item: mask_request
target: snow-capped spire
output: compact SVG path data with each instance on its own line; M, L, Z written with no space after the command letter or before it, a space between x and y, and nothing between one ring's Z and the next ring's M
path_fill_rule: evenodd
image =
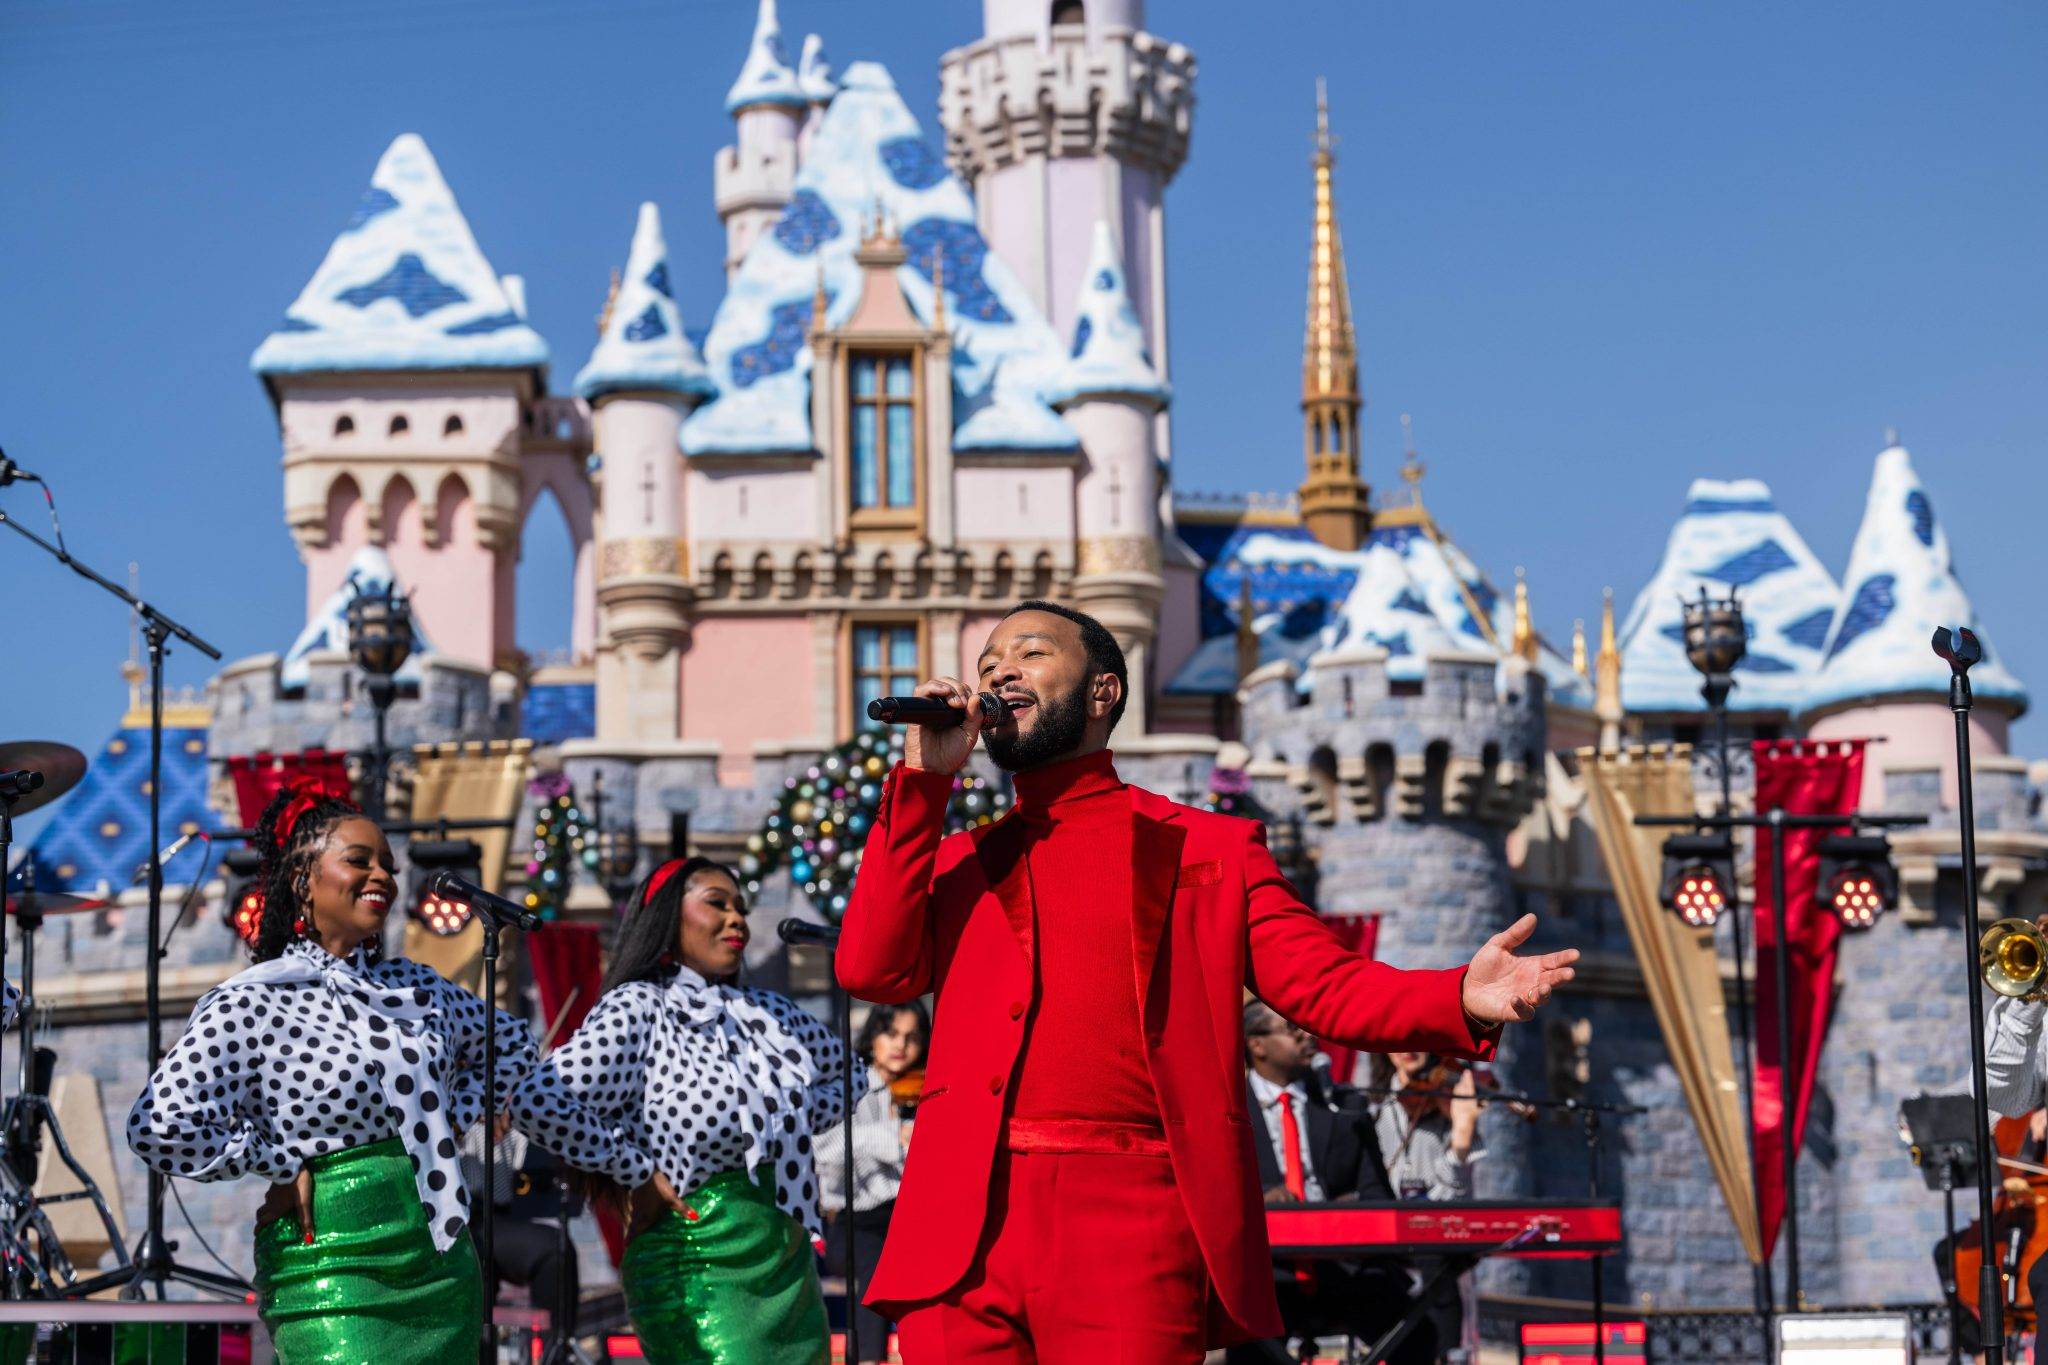
M310 678L308 656L317 652L348 654L349 648L347 608L358 592L375 592L398 586L390 559L382 548L366 545L356 551L341 582L310 620L284 656L278 677L285 687L303 687ZM420 657L431 652L415 612L413 620L414 648L405 663L394 676L402 681L418 682Z
M1931 652L1930 639L1937 626L1967 626L1984 642L1985 659L1970 670L1971 689L1978 701L2017 715L2028 701L2023 683L2005 667L1978 622L1976 612L1955 573L1950 544L1906 450L1894 441L1878 456L1863 519L1853 546L1840 603L1827 636L1823 664L1808 686L1802 710L1810 713L1872 700L1916 695L1946 697L1951 670Z
M522 369L546 366L548 346L528 324L480 248L424 140L410 132L395 139L379 161L368 190L276 332L264 341L252 358L252 369L264 376L325 371L440 369Z
M1108 223L1098 220L1095 225L1090 262L1076 308L1077 319L1069 359L1055 374L1045 396L1056 406L1098 396L1135 397L1164 406L1171 390L1157 375L1145 350L1143 328L1128 295L1123 270Z
M684 331L671 286L665 241L657 207L651 202L641 205L626 267L608 312L600 339L575 382L576 393L588 401L626 389L706 396L715 391L700 355Z
M797 69L797 81L800 92L810 103L818 105L829 103L838 90L838 83L825 52L823 38L813 32L805 37Z
M796 72L790 67L782 46L775 0L760 0L757 21L746 59L738 76L727 95L726 106L728 114L735 114L744 108L761 105L779 105L800 109L809 102L800 88Z

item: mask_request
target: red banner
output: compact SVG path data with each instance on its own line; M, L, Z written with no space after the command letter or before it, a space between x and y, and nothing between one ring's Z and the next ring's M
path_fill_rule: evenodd
M1368 958L1375 957L1380 916L1376 913L1319 916L1333 931L1344 946ZM1359 1054L1353 1049L1318 1040L1320 1049L1327 1055L1331 1063L1330 1078L1339 1084L1353 1084L1356 1061Z
M310 749L301 752L275 755L267 752L227 758L227 768L236 796L239 818L244 828L253 828L266 805L287 782L305 777L327 793L353 799L344 752Z
M1837 830L1808 828L1785 830L1787 953L1791 1047L1781 1047L1776 1010L1777 975L1781 960L1775 921L1775 852L1770 831L1757 830L1754 905L1757 1065L1752 1117L1764 1253L1770 1256L1784 1213L1784 1119L1780 1076L1785 1055L1792 1059L1792 1141L1795 1152L1802 1146L1819 1057L1830 1018L1840 921L1815 901L1821 839ZM1755 809L1759 815L1781 809L1790 815L1852 814L1859 805L1864 761L1864 740L1841 742L1755 741Z

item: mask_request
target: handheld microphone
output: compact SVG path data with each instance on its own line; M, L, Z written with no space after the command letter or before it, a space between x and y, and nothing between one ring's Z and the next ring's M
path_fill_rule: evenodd
M438 897L468 905L473 912L502 926L507 925L528 931L539 928L542 923L540 916L524 906L491 892L444 869L433 874L425 882L427 890Z
M841 934L840 928L792 918L786 918L777 925L778 938L787 946L814 945L831 949L836 948Z
M0 772L0 797L24 796L32 793L44 786L46 778L42 772L32 769Z
M912 696L884 696L869 702L865 712L869 719L888 724L918 724L933 729L954 728L963 723L967 712L962 708L955 708L949 700ZM983 692L975 694L985 728L1001 725L1009 710L994 693Z

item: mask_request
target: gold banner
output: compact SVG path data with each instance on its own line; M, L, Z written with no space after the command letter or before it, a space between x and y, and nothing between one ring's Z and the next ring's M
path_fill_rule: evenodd
M1635 827L1635 816L1689 814L1695 807L1690 751L1686 746L1636 747L1612 755L1579 750L1594 830L1646 982L1648 993L1695 1123L1742 1246L1753 1263L1762 1259L1755 1200L1723 983L1712 930L1691 928L1659 902L1664 830Z
M514 819L518 813L531 764L531 740L417 746L414 751L416 770L409 818L417 823L439 819ZM446 937L431 934L416 919L407 921L404 952L474 993L482 993L482 928L474 918L461 933ZM495 890L503 887L508 852L514 829L451 831L453 836L473 839L481 848L480 884ZM500 960L500 1007L509 994L516 934L503 939L506 956Z

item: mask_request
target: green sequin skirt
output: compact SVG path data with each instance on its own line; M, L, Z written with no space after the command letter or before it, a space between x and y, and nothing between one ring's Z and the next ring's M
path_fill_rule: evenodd
M254 1244L259 1311L272 1339L279 1365L398 1365L476 1361L483 1323L483 1289L476 1256L466 1231L446 1253L435 1250L408 1155L395 1137L312 1160L314 1244L306 1245L298 1216L289 1214L258 1229Z
M829 1361L828 1325L812 1247L803 1227L777 1207L772 1196L740 1172L719 1173L683 1198L688 1212L669 1211L627 1245L620 1268L626 1304L646 1358L661 1365L824 1365Z

